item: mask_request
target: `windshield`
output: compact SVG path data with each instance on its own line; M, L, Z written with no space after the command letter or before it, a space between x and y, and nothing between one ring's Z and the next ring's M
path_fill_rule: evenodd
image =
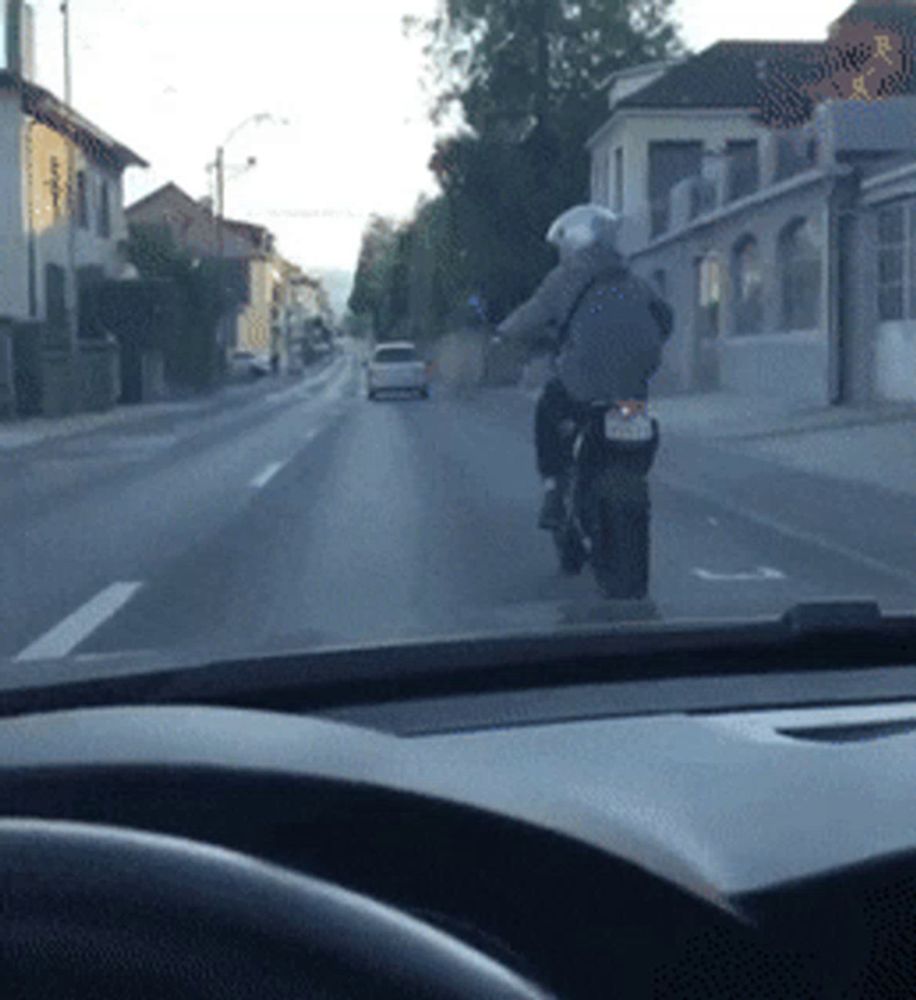
M759 7L717 0L328 0L133 4L4 0L0 4L0 519L0 662L84 661L151 654L178 662L472 636L542 635L778 616L800 602L868 598L894 614L916 608L916 11L911 3L775 0Z
M394 364L415 362L419 360L417 353L413 348L406 347L400 348L379 349L374 356L375 363L380 364Z

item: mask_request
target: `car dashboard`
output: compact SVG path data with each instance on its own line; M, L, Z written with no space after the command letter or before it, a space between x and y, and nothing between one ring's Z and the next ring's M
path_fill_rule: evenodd
M814 692L826 681L784 674L564 686L538 691L510 691L337 705L306 712L186 704L72 709L0 719L0 816L75 820L165 833L230 848L352 888L441 926L563 997L904 997L916 993L916 695L916 670L838 673L839 703L815 704Z

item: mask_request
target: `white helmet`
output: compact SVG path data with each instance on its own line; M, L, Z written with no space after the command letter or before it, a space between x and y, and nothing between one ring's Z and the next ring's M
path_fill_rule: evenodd
M563 256L581 251L599 242L614 249L621 219L618 214L603 206L592 204L578 205L566 211L553 222L547 234L547 242L557 248Z

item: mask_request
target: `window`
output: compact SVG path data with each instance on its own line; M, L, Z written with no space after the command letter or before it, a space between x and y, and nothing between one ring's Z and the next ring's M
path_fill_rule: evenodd
M909 268L906 263L913 260L913 205L899 203L880 209L877 214L878 242L878 312L880 321L892 321L916 317L913 299L912 263Z
M598 204L605 205L609 204L610 194L610 164L609 153L603 149L594 156L594 166L592 184L593 201Z
M783 180L814 167L817 163L819 152L817 137L807 129L797 129L780 136L777 140L777 151L776 180Z
M76 206L78 226L82 229L89 229L89 203L87 177L85 171L78 171L76 177L76 186L77 204Z
M668 229L670 218L670 191L680 181L691 176L700 176L702 167L703 144L699 142L685 142L665 141L649 143L649 197L651 213L651 232L653 236L660 234Z
M109 238L111 235L111 218L110 187L107 181L102 181L100 185L99 210L98 219L98 235L104 238Z
M878 317L882 322L904 318L904 282L906 254L906 211L904 205L892 205L878 212Z
M49 169L48 190L54 222L62 218L64 194L63 171L60 159L53 155L50 159Z
M761 263L758 242L752 237L748 236L738 243L734 252L735 324L735 334L742 335L759 333L763 325L763 284Z
M746 196L757 190L759 186L759 168L758 145L756 139L747 141L729 141L726 145L726 151L728 167L727 188L727 198L733 200Z
M375 364L388 364L409 363L416 362L420 360L416 350L413 347L391 347L379 348L374 357Z
M805 220L797 220L784 229L779 241L782 294L782 324L786 330L810 329L817 327L819 321L821 285L821 246L810 222Z
M716 254L708 254L697 260L697 269L696 298L697 332L699 336L709 338L718 336L722 287L720 259Z
M615 151L614 158L615 163L614 168L614 202L613 207L616 212L623 213L624 209L624 152L622 147L618 147Z

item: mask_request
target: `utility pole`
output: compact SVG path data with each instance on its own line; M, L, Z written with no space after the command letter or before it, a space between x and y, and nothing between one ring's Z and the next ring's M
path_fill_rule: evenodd
M216 210L218 231L219 257L222 258L224 253L224 231L223 227L225 210L225 154L224 147L220 146L217 150L215 163L216 181Z
M64 70L64 99L67 106L72 106L72 69L71 52L70 29L69 0L62 0L60 9L63 17Z
M76 211L77 207L75 149L73 137L66 137L66 180L67 188L65 202L67 217L67 254L68 328L67 335L70 371L74 371L77 360L79 316L79 294L76 255ZM64 100L68 108L72 108L72 63L70 23L70 0L62 0L60 10L62 15L64 62ZM66 410L72 411L81 408L83 401L79 396L79 389L72 382L68 400L64 405Z

